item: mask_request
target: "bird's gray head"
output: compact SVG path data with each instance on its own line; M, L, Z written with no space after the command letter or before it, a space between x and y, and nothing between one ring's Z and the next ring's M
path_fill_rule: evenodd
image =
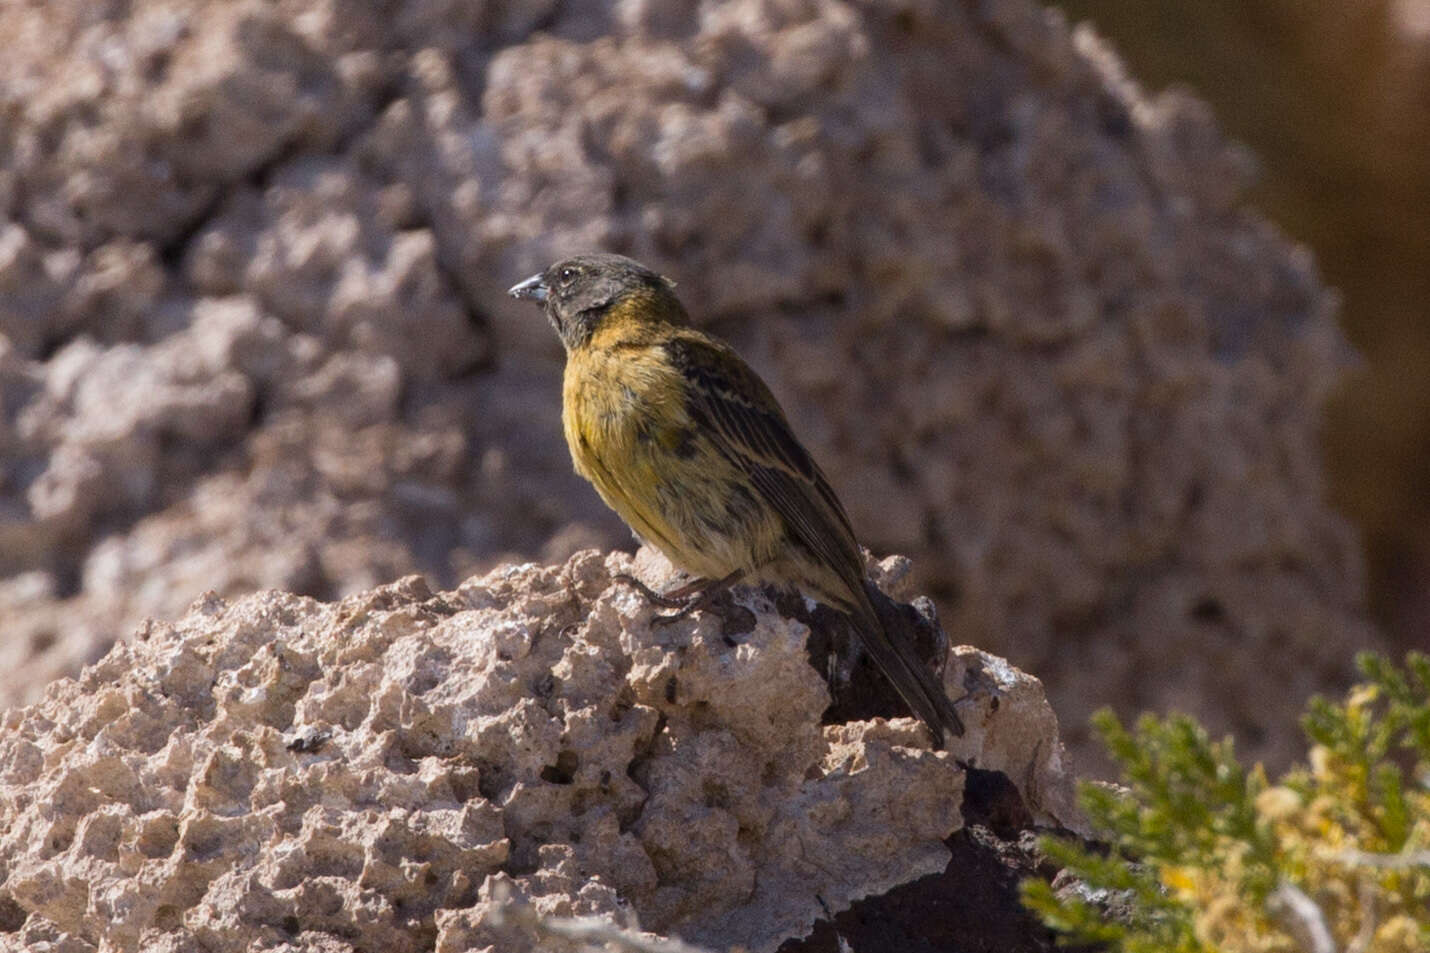
M635 320L672 320L683 314L673 293L674 283L634 260L615 254L598 253L577 256L560 261L509 289L511 297L543 302L546 314L568 352L586 343L602 322L617 311ZM629 303L645 306L627 309L618 307Z

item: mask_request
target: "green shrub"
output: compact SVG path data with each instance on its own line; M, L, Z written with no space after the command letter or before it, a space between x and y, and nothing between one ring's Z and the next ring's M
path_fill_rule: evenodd
M1295 768L1272 785L1259 765L1247 770L1237 762L1230 739L1215 743L1192 718L1143 716L1130 732L1107 710L1095 715L1094 724L1123 772L1123 786L1084 783L1080 800L1108 850L1048 837L1043 845L1051 860L1082 882L1057 889L1037 878L1024 883L1024 902L1071 943L1092 943L1131 953L1419 953L1430 951L1430 656L1411 652L1403 669L1376 655L1364 654L1356 659L1364 678L1339 705L1316 697L1302 720L1310 746L1308 765Z

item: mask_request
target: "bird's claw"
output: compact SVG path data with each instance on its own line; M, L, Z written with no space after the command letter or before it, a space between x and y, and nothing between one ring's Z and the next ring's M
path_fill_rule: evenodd
M626 573L617 573L612 575L612 580L629 586L637 591L649 602L664 608L685 610L688 605L688 600L683 599L676 595L666 595L658 592L633 575Z
M665 626L688 617L703 606L704 600L697 596L691 599L681 608L677 611L669 613L654 615L650 620L652 626Z
M697 611L711 607L717 597L736 583L743 573L738 571L718 580L697 579L665 594L659 593L632 575L625 573L613 574L612 579L630 586L635 589L652 604L676 611L651 617L651 625L664 626L688 617Z

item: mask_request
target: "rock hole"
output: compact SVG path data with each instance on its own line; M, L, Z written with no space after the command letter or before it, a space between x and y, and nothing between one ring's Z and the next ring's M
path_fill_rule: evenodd
M296 937L301 931L301 926L299 920L296 915L288 915L281 920L281 929L290 936Z
M412 694L418 696L424 695L436 687L442 682L445 671L437 666L432 666L414 675L407 686L407 690Z
M662 713L658 715L655 727L650 736L641 740L637 746L632 758L626 769L627 776L644 791L649 791L649 767L656 741L666 729L668 718ZM632 819L639 814L639 810L632 812ZM625 820L621 829L625 829Z
M484 763L479 765L476 785L478 793L485 799L494 803L500 803L502 794L510 788L506 775L497 765L490 763Z
M1193 619L1200 623L1211 625L1222 623L1226 618L1225 610L1219 601L1212 597L1206 596L1198 600L1191 609L1190 614Z
M196 863L201 863L217 856L225 845L226 831L223 824L214 816L209 814L202 814L191 817L182 838L186 859Z
M549 698L553 695L559 685L559 680L552 673L547 672L533 682L532 686L532 690L536 697L544 699Z
M707 701L699 700L689 706L688 710L691 725L698 730L709 730L721 728L721 720L712 706Z
M481 783L481 772L474 768L460 768L451 770L448 777L454 795L460 803L466 803L474 798L483 796L480 789Z
M51 856L59 854L69 849L74 839L74 829L69 827L52 833L47 842Z
M711 779L706 779L702 787L705 807L711 808L728 809L730 805L730 796L728 788L721 782Z
M995 771L970 767L966 771L964 792L961 810L967 825L979 824L987 827L1003 838L1015 838L1018 832L1033 825L1033 817L1016 786L1005 774Z
M1132 133L1134 126L1127 108L1110 95L1102 95L1096 99L1096 112L1101 130L1109 137L1120 140L1128 138Z
M384 766L395 774L406 775L415 774L418 768L417 762L408 757L395 747L388 751L384 761Z
M46 334L37 342L36 351L36 359L41 363L46 363L71 340L70 337L50 334Z
M30 640L30 654L35 655L42 654L53 646L57 639L56 631L49 629L39 629L32 634Z
M194 140L208 138L211 116L195 114L181 118L177 132L181 138Z
M19 931L24 925L28 917L28 912L8 894L0 894L0 933L13 933Z
M558 754L555 765L548 765L542 768L539 774L540 779L552 784L566 785L571 784L579 767L579 758L575 752L570 750L563 750Z
M143 856L150 859L161 859L170 855L178 839L179 831L179 820L172 816L165 816L147 822L137 841L136 847Z
M610 714L611 721L618 722L624 718L625 714L635 706L635 698L633 689L628 685L622 685L613 702Z
M728 647L735 648L739 643L739 637L753 632L757 624L757 618L751 610L733 603L721 608L721 623L723 640Z

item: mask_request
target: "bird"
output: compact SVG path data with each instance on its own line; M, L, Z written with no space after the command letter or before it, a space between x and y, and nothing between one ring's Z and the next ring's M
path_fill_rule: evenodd
M508 289L511 297L540 302L566 353L562 389L562 426L575 468L636 534L697 581L662 595L629 578L660 605L686 605L683 615L711 593L745 580L791 586L851 618L859 643L942 748L948 736L962 736L965 728L952 702L908 641L887 632L871 602L862 553L845 510L825 475L798 439L770 388L730 345L693 327L672 281L631 258L609 253L590 253L564 259Z

